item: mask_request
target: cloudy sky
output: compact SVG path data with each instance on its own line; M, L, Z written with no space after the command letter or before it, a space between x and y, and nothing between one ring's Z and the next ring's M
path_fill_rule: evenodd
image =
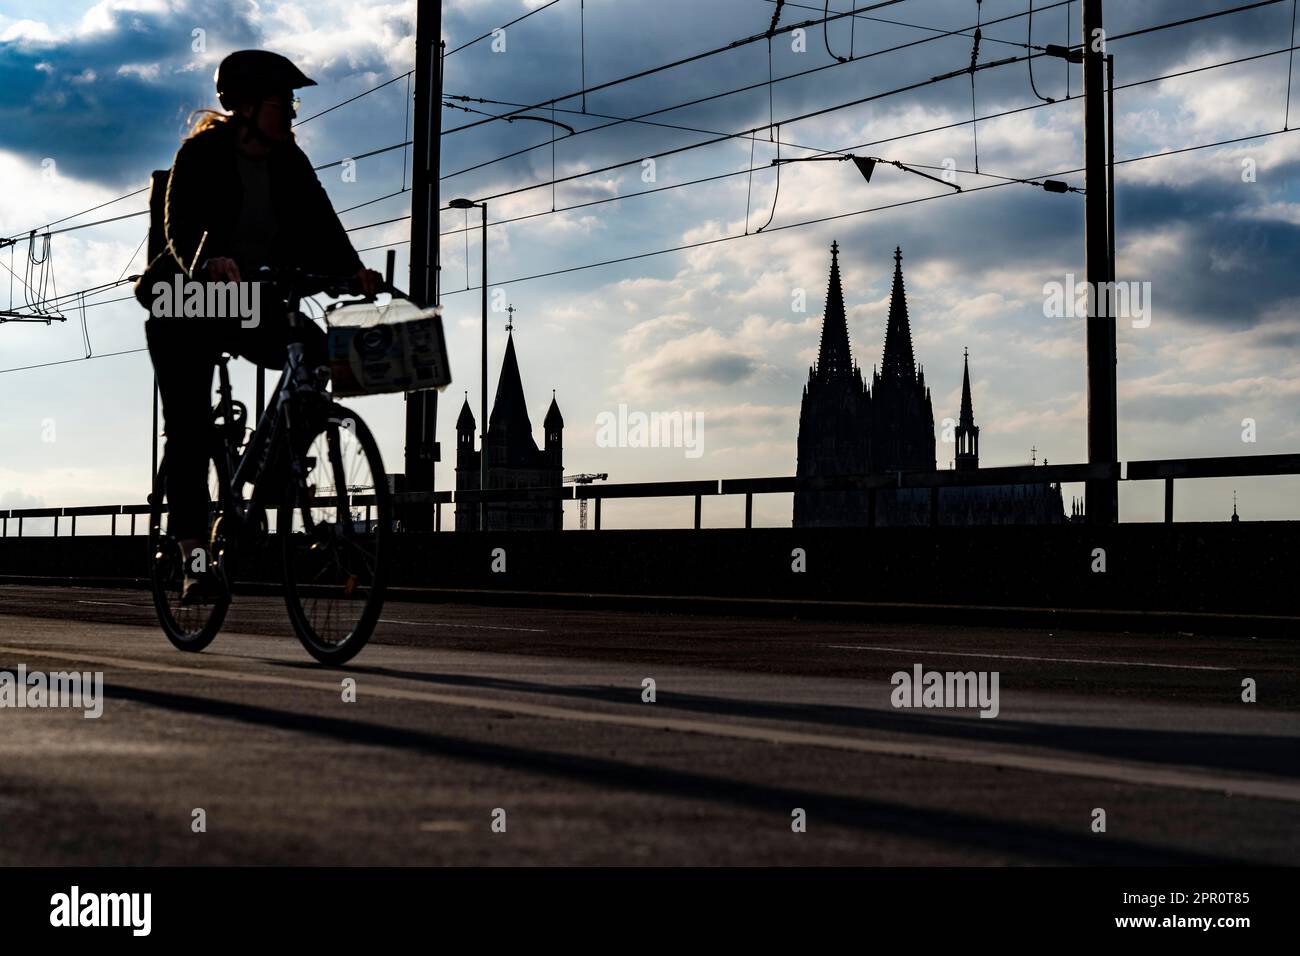
M617 481L793 474L800 390L815 357L832 240L839 240L854 355L867 373L880 359L894 248L901 245L916 352L932 390L938 428L959 409L962 349L969 346L984 465L1086 459L1083 322L1044 314L1044 285L1083 275L1083 200L1002 179L1058 176L1082 187L1080 72L1051 57L1021 62L977 73L974 128L968 75L881 97L970 63L974 0L903 0L868 15L773 41L761 42L557 103L554 116L579 131L572 137L541 123L489 121L453 108L443 110L442 198L489 199L491 227L489 288L516 308L516 343L534 427L555 390L566 419L566 471L606 471ZM1116 158L1186 150L1117 167L1117 278L1149 286L1149 323L1119 322L1120 459L1295 452L1300 444L1300 188L1297 183L1300 77L1286 118L1292 4L1282 3L1134 37L1119 34L1238 5L1234 0L1111 0L1106 21L1116 59ZM289 54L321 85L303 91L305 117L406 72L413 64L414 3L248 0L105 0L101 3L0 1L0 237L19 235L143 187L151 170L168 166L193 108L215 105L211 71L228 50L256 46ZM87 311L64 306L65 323L0 325L1 368L0 414L0 507L143 501L149 474L151 365L143 347L142 310L117 289L89 297ZM535 9L503 36L459 48L445 62L445 93L493 101L464 105L499 113L591 87L764 31L772 16L769 0L586 0L584 24L576 0L445 0L443 32L449 51ZM63 294L141 270L145 219L137 217L53 236L48 263L31 265L27 239L0 253L0 308L23 308L42 279ZM442 213L443 294L455 382L439 399L440 488L453 485L455 419L466 389L477 409L480 258L477 219ZM407 137L407 83L403 79L299 128L300 143L317 165L399 143ZM1177 516L1221 520L1238 489L1245 518L1295 517L1300 483L1291 478L1183 483ZM597 415L619 409L703 414L703 451L597 447ZM354 183L327 169L321 179L340 210L409 186L408 158L401 149L358 161ZM956 172L963 194L888 166L866 183L845 163L787 165L776 190L774 120L785 157L845 149ZM1024 54L1027 0L986 0L980 63ZM401 467L402 401L390 396L357 400L392 468ZM1034 44L1078 42L1078 5L1035 0ZM353 242L375 269L391 245L405 274L407 221L354 230ZM689 501L607 507L606 524L688 524ZM1162 488L1152 483L1122 488L1124 519L1158 519ZM349 228L407 215L409 193L343 213ZM65 222L65 226L143 210L143 194ZM706 524L739 524L743 502L706 503ZM756 521L789 524L788 498L758 501ZM491 314L491 387L505 342L505 314ZM782 24L821 16L822 3L786 4ZM694 149L674 150L756 128L761 131ZM953 447L940 441L936 458L947 468ZM251 399L251 374L235 379Z

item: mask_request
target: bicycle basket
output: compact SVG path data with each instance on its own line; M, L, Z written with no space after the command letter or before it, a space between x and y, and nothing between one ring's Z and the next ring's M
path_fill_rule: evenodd
M451 381L440 308L422 309L407 299L395 297L383 306L376 303L336 304L327 310L328 350L334 394L340 397L445 388Z

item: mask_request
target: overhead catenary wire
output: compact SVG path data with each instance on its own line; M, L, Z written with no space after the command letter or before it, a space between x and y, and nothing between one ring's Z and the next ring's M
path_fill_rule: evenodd
M119 282L124 280L131 265L144 247L148 239L149 234L147 230L145 234L142 238L140 243L127 261L119 276Z
M882 17L876 17L863 14L854 14L850 18L852 24L858 20L927 31L945 36L970 36L974 27L951 30ZM1024 48L1029 46L1022 42L991 37L986 34L983 38L984 42L994 42ZM985 26L1012 19L1016 19L1026 14L1018 13L986 22ZM815 12L819 9L811 5L789 2L791 7ZM1073 0L1061 0L1039 10L1068 5ZM786 0L764 0L769 3L784 2ZM854 59L861 59L864 57L854 57Z
M531 105L525 111L541 109L594 92L597 92L719 55L769 38L767 33L761 33L733 41L729 44L694 54L663 64L648 68L569 93L547 99ZM873 4L842 13L837 13L824 18L809 20L776 28L772 35L782 34L844 18L852 14L893 6L905 0L880 0ZM480 120L442 131L444 136L480 126L490 120Z
M754 232L713 238L662 249L534 274L498 280L492 284L499 287L677 252L686 251L735 240L754 237L760 233ZM1009 180L969 188L960 193L946 192L894 202L864 209L780 225L767 230L767 234L788 229L798 228L941 199L968 195L1018 184L1023 180ZM1116 165L1130 164L1204 149L1236 144L1300 131L1300 128L1254 134L1132 157L1116 161ZM1077 167L1030 178L1041 180L1084 172L1084 167ZM473 290L465 288L449 295Z
M774 163L776 170L776 183L771 208L767 222L756 230L756 233L761 233L770 225L774 217L780 193L781 177L781 159L780 150L781 144L779 124L775 130L776 152L776 159Z
M638 122L647 118L767 87L770 95L773 84L798 79L842 66L837 62L823 64L801 71L774 78L769 74L769 79L741 86L662 107L632 117L618 118L612 122L579 130L574 135L598 132L628 122ZM948 35L970 35L968 30L974 27L955 31L941 31L936 35L919 38L858 56L857 61L901 51L939 40ZM447 180L527 153L543 147L546 143L538 143L441 175L440 180ZM985 25L1017 19L1024 13L1016 13L989 22ZM1073 0L1057 0L1040 10L1063 6ZM528 105L520 105L519 110L529 110Z
M34 227L39 232L48 228L93 212L113 204L148 192L151 187L145 186L122 195L44 224L40 227ZM415 71L411 70L396 76L315 114L298 121L295 127L360 99L397 81L410 76ZM0 240L0 247L27 234L32 230L27 230ZM100 221L96 225L117 220L112 219ZM142 215L148 212L144 211L132 215ZM395 148L410 144L408 139L407 142Z
M756 237L758 232L719 237L647 252L497 281L494 286L502 286L530 281L704 247L740 239ZM780 225L768 230L766 234L809 226L936 200L973 194L1012 185L1019 181L1006 181L968 188L962 193L945 192L818 218ZM1300 131L1295 128L1248 135L1117 160L1116 166L1162 158L1194 151L1236 144ZM0 370L0 374L57 366L86 359L68 359ZM1032 178L1045 179L1074 174L1084 171L1082 167L1062 170ZM100 358L145 352L145 347L94 356ZM409 242L409 239L376 245L371 249L388 248ZM443 294L449 296L471 291L481 287L476 286Z
M1198 16L1185 18L1156 25L1149 27L1114 35L1108 37L1108 42L1144 34L1155 31L1197 22L1284 2L1284 0L1257 0L1254 2ZM766 84L758 83L713 95L685 103L677 104L644 114L638 117L616 122L627 122L668 111L694 105L724 96L739 94ZM52 221L38 228L43 229L82 216L119 201L136 196L148 191L149 187L146 186L110 200ZM407 71L381 83L330 108L299 121L299 125L336 108L354 102L364 96L408 76L414 71ZM873 51L856 59L860 60L868 57L896 51L918 44L941 38L946 35L964 33L964 30L944 31L933 37L927 37L898 46L878 51ZM789 75L785 77L777 78L776 83L783 80L796 78L839 64L824 64L811 70ZM550 3L524 14L504 26L507 27L553 5L559 0L551 0ZM1071 5L1074 0L1055 0L1057 1L1038 8L1037 12L1041 12L1058 7ZM862 11L876 8L868 7L835 14L831 19L848 16L865 17ZM986 22L985 26L1026 16L1026 12L1013 14ZM804 21L772 32L785 32L814 24L819 21ZM449 55L492 35L487 33L468 42L450 51L445 55ZM24 230L9 237L0 240L0 245L6 244L27 235L30 230ZM409 146L411 141L407 140L379 152ZM764 38L767 34L760 35L740 41L736 41L737 45L754 40ZM558 103L574 95L571 94L565 97L558 97L547 103ZM446 175L440 178L445 179L471 170L467 169ZM596 131L607 127L602 126L578 131L579 133ZM910 26L919 29L940 29L900 23L896 25ZM317 172L321 169L341 164L344 160L339 160L324 167L317 167ZM516 153L501 157L496 160L512 158L520 153ZM97 225L117 220L112 219L100 221L94 224ZM132 215L145 215L148 211L142 211ZM542 143L528 149L537 148L546 144ZM624 82L621 78L610 83ZM891 0L891 2L901 2L901 0ZM1014 41L997 41L1010 43ZM673 65L668 63L664 68ZM769 0L770 3L778 0ZM376 155L375 152L367 155ZM792 3L791 6L799 6ZM889 4L877 4L880 6Z
M945 36L958 34L971 36L973 41L972 64L965 69L933 79L937 81L970 72L971 76L973 98L973 75L976 70L1018 62L1020 58L1010 58L976 66L975 61L979 44L984 38L981 31L983 26L1015 19L1027 15L1028 11L1002 17L974 27L975 33L969 33L964 30L942 32L938 35L924 38L907 43L866 54L858 59L885 54L939 39ZM778 78L756 83L662 108L632 117L617 119L609 123L576 131L575 135L603 130L627 122L636 122L646 117L695 105L715 99L749 91L765 85L771 90L770 84L800 77L840 65L837 63L819 65L808 70ZM1285 0L1257 0L1249 3L1203 15L1165 22L1108 37L1108 42L1146 34L1215 18L1234 14L1282 2ZM545 143L538 143L443 175L439 178L446 180L526 153L546 145ZM1057 2L1038 8L1039 12L1070 4L1073 0L1059 0ZM1034 47L1041 51L1038 55L1046 55L1046 47ZM731 135L741 137L747 135L748 130ZM857 100L845 105L857 105L866 100ZM1017 47L1028 48L1029 44L1014 43ZM900 88L899 92L906 92L915 86ZM819 21L806 21L805 24L794 25L794 28ZM448 133L468 127L458 127L444 132ZM549 102L556 103L563 101L563 97ZM521 106L519 110L527 110L533 107ZM505 113L492 118L504 118ZM1030 54L1023 59L1028 59L1036 54ZM707 142L698 145L703 146L711 144ZM788 123L793 120L787 119L782 121ZM838 16L849 16L846 12ZM898 24L905 26L914 26L910 24ZM640 161L639 158L628 162Z
M978 129L978 117L976 102L975 74L978 68L977 63L982 33L979 23L982 17L982 0L976 0L977 10L977 25L972 40L972 48L970 64L968 70L970 78L970 90L972 121L971 127L973 140L975 169L978 173L979 167ZM1026 61L1032 64L1033 54L1025 56Z
M543 5L525 13L501 26L464 43L447 52L446 56L452 55L488 38L493 37L497 30L504 30L522 21L555 5L561 0L551 0Z
M292 125L295 129L321 116L325 115L359 100L400 80L410 77L415 71L411 70L393 77L375 86L369 88L357 94L316 113L302 119Z
M830 27L828 19L829 15L829 4L830 0L825 0L823 11L823 34L827 55L841 63L845 63L849 62L850 58L843 57L836 54L832 51L829 41L829 29Z
M1149 33L1159 29L1163 29L1184 24L1198 21L1208 19L1212 17L1221 16L1247 9L1253 9L1258 7L1267 6L1281 0L1262 0L1262 2L1247 4L1242 6L1197 17L1191 17L1169 23L1157 25L1137 30L1124 34L1119 34L1111 39L1116 39ZM1279 52L1293 52L1294 48L1293 46L1286 51L1273 51L1253 57L1240 58L1237 60L1228 62L1242 62L1248 59L1254 59L1263 56L1273 55ZM354 229L368 228L377 225L382 225L387 223L400 221L407 217L402 217L398 219L385 220L384 222L369 224L365 226L354 227ZM1181 75L1190 72L1197 72L1201 69L1210 68L1227 64L1213 64L1203 68L1199 68L1187 71L1183 71L1179 74L1171 74L1174 75ZM404 144L397 144L397 146L391 147L386 147L381 150L377 150L365 155L374 155L389 149L400 148ZM1116 88L1121 88L1138 85L1142 82L1150 82L1148 81L1138 81ZM126 217L114 217L113 219L100 221L94 224L102 224L102 222L115 221L119 218L128 218ZM622 197L611 197L616 199L627 198L631 198L631 196L644 194L642 193L637 193ZM330 166L337 165L343 161L341 160L319 168L327 168ZM380 201L376 199L357 205L367 205L369 202ZM1157 78L1151 80L1169 78L1167 77L1159 77ZM593 171L589 171L581 175L588 175ZM64 218L75 218L76 214ZM739 134L729 134L729 138ZM723 177L708 177L711 179L721 178ZM980 118L974 117L973 121ZM734 174L722 174L725 176ZM675 187L664 187L666 188L677 188ZM1019 112L1017 111L1006 111L1009 112ZM106 303L95 303L98 304L108 304ZM379 197L380 199L389 197ZM962 125L960 124L950 124L953 125ZM697 144L700 145L709 145L707 144ZM907 136L912 134L903 134ZM1015 182L1020 180L1011 180ZM647 193L652 191L643 191ZM83 224L87 226L92 224ZM101 205L107 205L107 203Z
M1291 96L1292 78L1292 71L1294 56L1297 1L1293 0L1293 7L1291 27L1291 52L1288 61L1288 66L1286 92L1286 101L1284 117L1284 129L1289 129L1289 108Z
M1029 60L1027 64L1031 91L1035 97L1045 102L1054 102L1053 98L1044 96L1040 94L1036 86L1034 74L1033 61ZM1034 0L1028 0L1027 44L1032 45L1033 35L1032 31L1034 7L1033 4Z
M844 109L913 91L951 79L951 74L922 80L899 87L782 119L775 124L763 124L734 132L722 134L700 142L672 148L648 155L636 157L558 178L555 182L563 183L614 170L650 159L659 159L734 139L744 139L755 133L764 131L774 126L786 125L811 119ZM479 197L477 201L488 201L519 194L551 185L551 181L543 181ZM980 69L1004 66L1019 62L1021 58L1013 57L983 65ZM967 71L961 70L955 75L962 75ZM1028 54L1032 56L1042 56L1047 54Z
M720 134L715 138L645 156L634 157L625 161L595 168L560 178L557 182L566 182L617 169L630 164L642 162L647 158L658 159L690 150L706 147L730 139L743 138L772 126L761 125L728 134ZM784 119L779 122L784 125L804 120L842 109L910 91L965 74L970 68L964 69L897 88ZM1253 3L1201 16L1159 24L1111 37L1111 41L1144 34L1243 11L1275 3L1282 0L1260 0ZM553 185L554 179L488 195L480 199L492 200ZM1022 59L1047 55L1043 53L1031 52L1022 57L1012 57L974 66L978 70L1000 67L1018 62ZM1209 68L1234 64L1291 51L1292 47L1279 49L1209 65ZM1198 72L1203 68L1194 68L1173 73L1160 78L1167 78ZM1115 87L1121 89L1139 85L1144 80ZM441 177L447 179L469 169ZM977 123L980 117L974 116L973 121Z
M777 28L786 0L774 0L775 5L767 33L769 40Z
M1267 57L1290 51L1294 48L1287 48L1237 58L1212 64L1207 64L1202 66L1174 72L1118 85L1115 89L1120 90L1187 75L1202 72L1208 70L1237 64ZM609 202L619 201L641 195L646 195L695 184L717 180L740 174L744 174L747 170L734 171L677 184L661 187L651 190L646 190L614 197L609 197L587 203L576 204L571 206L557 208L556 212L564 212L572 209ZM843 152L853 149L859 149L874 145L878 145L889 142L893 142L911 137L958 127L970 122L970 119L950 124L946 124L928 129L909 132L853 146L839 152ZM1008 110L977 118L984 120L1005 116L1040 108L1052 104L1037 103L1029 106ZM403 216L353 227L348 231L357 231L382 225L390 224L407 220L410 216ZM490 223L489 227L538 217L550 213L536 213ZM378 248L383 248L399 243L386 243L362 248L358 252L372 251ZM356 208L388 198L395 194L391 194L373 199L349 208ZM592 170L578 175L588 175L603 170ZM453 235L457 230L451 230L441 235ZM385 147L384 149L373 152L382 152L395 147ZM730 134L727 138L732 138L736 134ZM1258 4L1251 4L1247 7L1254 7ZM823 153L837 152L828 150ZM1181 25L1182 21L1178 21L1176 25ZM1140 32L1149 32L1149 28ZM338 165L334 163L325 165ZM756 130L762 128L757 126Z
M680 188L712 182L750 173L747 167L736 170L657 187L564 206L553 211L560 213L654 194ZM1273 56L1286 51L1286 49L1245 56L1141 79L1117 85L1115 90L1123 90ZM849 146L835 150L818 150L819 155L840 154L962 127L972 122L968 119L898 134ZM1024 113L1067 102L1063 99L1050 104L1039 102L979 116L981 122ZM539 218L553 213L541 211L489 222L489 228ZM439 234L444 237L460 233L460 229L450 229ZM370 251L384 246L372 246L360 251ZM1004 178L981 171L978 175L991 175L997 178ZM792 146L789 142L783 142L784 147ZM974 171L957 170L970 174ZM804 146L805 150L817 148Z
M44 234L52 236L120 221L150 214L148 209L85 223L81 223L49 231ZM342 165L347 162L376 156L402 148L411 142L406 141L333 161L312 168L317 172Z

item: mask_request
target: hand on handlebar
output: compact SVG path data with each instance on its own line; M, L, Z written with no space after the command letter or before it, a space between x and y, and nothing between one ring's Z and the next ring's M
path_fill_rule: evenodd
M360 283L362 293L369 299L373 299L385 288L385 280L380 273L364 267L356 273L355 279Z
M237 264L233 258L217 257L208 260L204 263L203 270L210 281L222 281L241 282L240 272Z

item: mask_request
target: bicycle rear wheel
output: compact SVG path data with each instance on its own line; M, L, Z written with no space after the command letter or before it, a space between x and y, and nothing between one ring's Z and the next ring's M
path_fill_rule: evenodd
M181 601L186 562L196 560L215 561L210 552L200 556L182 556L178 540L168 530L169 512L166 495L167 462L165 458L155 479L154 490L149 499L150 509L150 572L152 596L161 626L170 642L178 649L191 652L202 651L215 639L225 618L230 602L228 590L206 603L183 605ZM222 472L216 460L211 459L208 470L208 511L212 516L220 499Z
M286 606L296 634L310 654L323 664L340 665L355 656L370 638L382 609L391 522L391 496L378 446L363 420L343 406L332 404L311 424L309 437L298 445L304 475L291 477L279 511L277 532L282 542ZM350 495L362 496L360 501L350 501Z

